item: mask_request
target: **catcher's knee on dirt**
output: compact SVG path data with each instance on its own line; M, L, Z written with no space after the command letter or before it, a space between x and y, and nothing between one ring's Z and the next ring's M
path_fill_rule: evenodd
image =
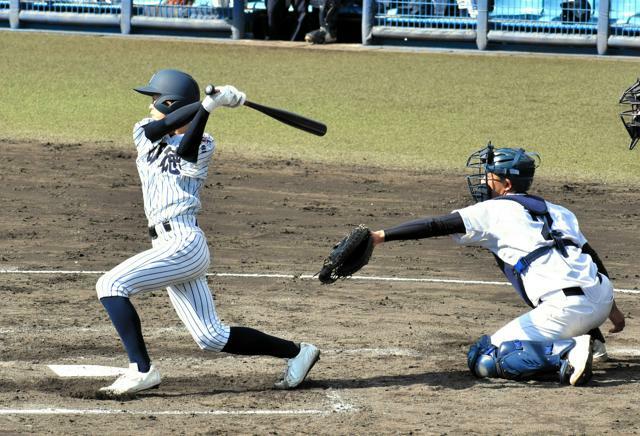
M551 341L524 341L516 340L504 342L498 347L490 343L490 336L484 335L474 344L470 347L467 358L470 371L477 377L502 378L514 380L520 380L546 373L561 371L561 377L565 364L565 356L575 345L575 341L571 339Z
M96 290L99 298L119 296L125 297L129 298L130 294L127 286L119 281L115 276L107 272L101 276L98 280L96 284Z

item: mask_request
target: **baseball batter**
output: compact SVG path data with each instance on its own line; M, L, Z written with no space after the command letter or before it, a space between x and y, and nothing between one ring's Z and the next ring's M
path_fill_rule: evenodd
M500 268L519 294L534 309L508 323L490 336L485 334L468 351L468 365L472 373L479 377L497 377L518 380L550 372L559 372L560 381L580 386L591 378L592 350L590 331L595 331L608 317L613 324L612 334L624 329L624 316L616 306L612 287L603 264L580 230L576 216L568 209L527 193L532 183L539 156L521 149L507 148L496 149L490 144L485 148L473 153L466 165L478 172L466 178L476 204L455 211L447 215L407 222L389 229L372 232L374 246L384 242L450 235L460 244L481 246L492 252Z
M129 370L111 385L99 390L106 395L131 394L159 386L161 379L160 374L149 358L143 337L140 320L130 298L138 293L165 288L178 315L199 347L204 350L244 355L265 355L288 359L283 378L276 383L276 388L289 389L298 386L318 359L320 352L314 345L281 339L247 327L230 327L222 323L218 317L205 274L211 261L205 236L198 226L197 215L201 207L200 192L207 177L209 165L215 150L215 141L204 129L210 113L218 107L236 108L244 103L246 95L231 86L223 86L200 102L200 92L197 82L188 74L175 70L162 70L154 74L147 86L135 88L137 92L151 96L150 117L140 121L133 127L133 138L137 151L136 165L139 173L152 248L133 256L100 277L96 286L98 295L121 339L130 361Z

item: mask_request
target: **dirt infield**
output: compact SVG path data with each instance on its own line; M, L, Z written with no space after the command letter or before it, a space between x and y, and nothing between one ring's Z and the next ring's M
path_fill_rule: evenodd
M87 364L125 366L127 360L114 331L93 291L98 274L2 274L0 280L3 298L0 325L0 433L132 434L255 433L360 434L364 433L611 434L640 433L640 329L635 321L640 315L640 294L617 293L619 305L627 317L627 330L607 339L612 361L597 364L593 381L585 388L560 387L553 381L516 382L474 379L466 370L466 350L471 342L527 310L508 286L482 284L348 280L327 287L307 278L211 276L220 315L228 324L253 326L275 334L316 343L324 354L300 390L283 392L271 388L283 368L282 360L218 355L200 351L180 323L163 291L136 297L151 355L164 376L161 388L124 402L97 400L94 391L110 379L61 379L47 368L47 364ZM204 208L199 219L213 253L212 273L315 274L331 245L353 225L363 222L379 229L418 216L445 213L470 202L462 176L380 169L363 166L329 166L292 160L246 161L222 153L213 164L203 198ZM0 270L106 270L149 245L133 152L115 151L107 145L66 145L5 142L0 166L3 212L0 228ZM617 289L634 289L638 284L639 213L640 194L634 187L538 182L535 191L570 207L579 217L582 229L609 269ZM389 244L378 250L362 275L371 276L503 281L488 252L455 246L447 237L432 240Z

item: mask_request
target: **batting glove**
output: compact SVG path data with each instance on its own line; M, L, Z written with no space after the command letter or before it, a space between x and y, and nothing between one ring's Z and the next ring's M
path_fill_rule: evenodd
M203 107L209 112L211 112L218 107L223 106L233 108L243 105L246 100L246 94L240 91L233 86L227 85L216 88L216 93L211 96L207 96L202 102Z

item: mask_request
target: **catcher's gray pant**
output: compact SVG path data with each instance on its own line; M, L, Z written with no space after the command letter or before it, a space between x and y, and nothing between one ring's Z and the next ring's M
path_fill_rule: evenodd
M207 286L206 272L210 262L210 255L204 234L197 226L181 221L170 221L171 230L167 232L162 224L156 225L157 238L152 241L153 247L126 260L99 278L96 287L99 298L114 296L130 297L140 292L156 290L166 287L171 301L178 315L200 348L213 351L220 351L228 341L230 329L219 320L211 292Z

